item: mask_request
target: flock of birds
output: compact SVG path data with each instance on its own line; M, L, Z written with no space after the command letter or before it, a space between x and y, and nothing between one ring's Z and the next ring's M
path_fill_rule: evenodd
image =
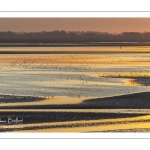
M48 72L50 74L56 73L59 76L57 84L61 83L65 83L72 84L72 82L76 83L78 79L79 83L77 83L86 86L86 85L95 86L100 86L102 82L107 82L106 78L135 78L140 77L144 78L146 86L146 87L150 85L150 81L146 78L144 77L149 77L149 68L145 69L141 64L140 66L140 62L144 62L145 59L150 60L150 56L143 55L137 56L131 55L133 56L120 56L103 54L103 55L97 54L99 55L92 54L88 55L88 54L84 55L80 54L66 54L62 55L58 54L54 55L40 55L36 54L38 55L16 55L16 58L12 58L12 60L5 64L4 63L0 70L3 70L3 67L9 67L12 72L18 67L26 71L41 71L43 74ZM132 67L128 67L127 72L124 72L124 66L126 66L126 62L130 62ZM135 82L130 80L130 85L131 83L134 87L135 86ZM133 61L134 62L139 62L139 64L132 66ZM76 79L72 76L68 76L71 74L76 75ZM78 96L76 97L80 98L82 94L82 93L76 95ZM52 97L53 99L55 95L51 95L51 99ZM39 97L34 95L32 98ZM40 81L42 82L43 80L41 77ZM114 68L110 71L108 70L112 68ZM5 57L1 55L0 55L0 57ZM125 84L123 83L119 83L123 85ZM24 99L28 98L24 96ZM50 96L44 96L49 98ZM62 81L64 82L59 82Z

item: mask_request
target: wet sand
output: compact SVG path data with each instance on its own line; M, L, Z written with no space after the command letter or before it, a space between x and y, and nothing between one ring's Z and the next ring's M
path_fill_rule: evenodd
M23 118L23 123L19 124L0 124L0 132L12 132L10 131L21 132L115 132L126 132L133 131L137 132L140 131L147 132L149 131L148 127L150 120L147 116L150 114L146 111L142 113L134 108L144 109L142 108L150 109L150 104L149 100L150 92L144 92L142 93L130 94L126 95L111 97L102 98L86 100L78 104L64 105L51 105L35 106L37 105L29 106L6 106L0 108L0 117L4 120L10 117L14 120L16 117ZM1 98L3 101L7 101L15 98L12 96L8 96L1 95ZM122 107L127 109L131 108L137 111L130 113L126 113L131 111L129 110L124 113ZM98 112L103 108L108 109L108 112ZM22 100L23 96L18 96L18 99ZM118 113L119 110L115 109L118 108L123 111ZM113 109L113 111L109 112L110 109ZM41 100L38 98L35 100ZM98 110L94 109L98 107ZM41 112L40 109L44 109Z
M101 98L85 100L77 104L58 104L34 105L23 105L17 106L13 105L13 106L10 105L0 106L0 109L150 109L150 102L149 98L150 96L150 92L144 92L142 93L138 93L125 95L110 97ZM6 100L5 102L7 102L7 98ZM4 98L3 101L4 102Z
M22 112L21 110L16 112L12 111L6 112L8 111L0 111L0 115L2 119L3 120L7 120L8 116L15 120L16 117L21 118L23 118L23 123L0 123L0 132L19 131L30 131L39 132L39 130L43 130L47 129L55 131L55 129L60 130L64 129L64 131L71 128L72 130L73 131L78 129L78 133L79 132L83 131L77 128L81 127L80 128L97 126L102 125L107 125L112 124L118 117L118 119L125 118L134 118L147 115L148 114L137 114L131 113L133 114L123 113L112 113L92 112L64 112L58 111L60 112L55 111L47 112Z
M20 124L12 124L0 125L0 131L3 132L9 132L13 131L18 132L16 131L23 132L109 132L118 130L122 130L123 131L127 129L129 130L142 129L146 131L150 124L150 115L143 115L131 114L133 115L125 114L115 114L103 113L91 115L91 119L88 114L85 114L86 117L83 119L77 117L81 117L81 114L74 114L74 118L72 114L68 114L67 113L68 118L69 116L73 119L69 120L66 120L60 119L60 117L66 116L66 114L56 114L55 112L54 117L53 114L42 114L42 117L36 116L39 117L38 121L38 123L35 114L33 114L34 116L35 117L27 118L27 114L23 116L25 121L30 120L28 122ZM57 121L52 119L52 117L56 118L57 115L59 116L59 119ZM93 116L97 116L97 118L93 118Z

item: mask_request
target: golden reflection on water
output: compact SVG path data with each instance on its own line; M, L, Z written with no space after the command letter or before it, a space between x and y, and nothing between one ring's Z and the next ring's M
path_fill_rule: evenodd
M120 50L120 46L91 46L79 47L81 46L75 47L70 47L72 46L68 47L60 47L54 46L56 47L0 47L0 51L57 51L55 52L60 51L88 51L92 52L90 51L106 52L150 52L150 46L121 46L121 48Z
M86 55L80 54L34 54L36 55L30 54L12 54L14 55L6 54L0 54L0 65L5 65L0 68L3 71L8 74L28 74L29 72L32 74L41 74L41 69L39 72L38 68L29 68L29 70L21 71L21 69L17 66L29 66L33 67L38 65L41 66L56 66L56 69L50 71L47 67L44 71L44 74L60 74L59 68L57 66L69 67L77 71L69 71L62 70L61 74L70 74L77 75L82 74L86 75L100 79L102 77L118 78L118 82L97 81L90 81L86 82L86 80L76 80L78 79L70 80L50 80L50 84L45 81L36 81L36 85L44 86L45 87L53 86L58 83L60 87L72 85L89 85L89 86L94 84L98 86L104 85L117 86L140 86L140 84L134 82L134 80L130 77L148 77L150 76L149 72L143 71L135 71L127 72L122 69L127 66L136 66L138 67L143 65L148 66L150 65L150 53L141 55L137 54L130 54L132 55L127 54L113 53L103 53L101 54L84 54ZM34 105L57 104L67 104L78 103L82 102L85 98L70 98L61 96L63 97L54 97L56 98L45 97L45 100L37 102L26 102L18 103L0 104L0 106L7 105L12 105L10 106L16 105L20 106L21 105ZM115 67L113 68L122 67L121 71L116 72L112 71L113 72L107 72L100 70L108 67ZM142 50L146 47L132 47L132 51L138 49ZM83 67L83 71L79 72L78 69L80 68L75 68L76 66ZM106 50L111 49L110 47L100 47ZM9 71L8 65L14 72ZM89 47L81 48L83 49L92 49ZM99 49L98 47L94 47L94 49ZM130 48L126 50L131 50L131 46ZM79 50L80 48L74 48ZM145 49L149 51L149 48ZM92 97L87 97L90 98Z
M0 109L0 112L87 112L92 113L90 112L99 113L113 113L120 114L124 113L125 114L145 114L149 115L150 113L150 109Z
M109 54L105 53L107 54L84 54L86 55L80 54L33 54L12 54L14 55L8 54L1 54L0 57L0 63L1 65L20 66L35 66L39 65L42 66L46 65L49 66L59 65L57 66L72 65L79 65L81 66L86 65L90 67L90 65L93 66L93 65L101 67L101 65L108 66L106 65L113 66L111 65L120 66L131 66L129 65L137 66L141 65L141 66L145 65L146 66L150 65L150 55L140 56L140 57L132 55L130 56L127 55L127 56L116 54L116 55L111 53Z
M0 103L0 106L30 106L41 105L56 104L78 104L82 102L84 99L85 101L85 97L81 98L80 96L80 98L72 97L71 98L66 96L58 96L50 97L52 96L48 96L46 97L42 97L46 99L44 99L40 101L30 102L18 102L6 103L8 104L4 103ZM97 98L95 97L87 97L90 98Z

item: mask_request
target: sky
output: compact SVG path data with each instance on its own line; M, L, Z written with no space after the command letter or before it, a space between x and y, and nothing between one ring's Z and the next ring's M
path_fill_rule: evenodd
M57 30L74 31L87 31L106 32L112 33L131 32L150 32L150 18L0 18L0 31L4 31L23 32L32 32L51 31Z

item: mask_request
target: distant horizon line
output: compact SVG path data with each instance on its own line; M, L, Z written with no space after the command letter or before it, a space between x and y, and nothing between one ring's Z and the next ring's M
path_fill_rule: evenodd
M26 31L28 32L24 31L13 31L9 30L7 31L0 31L2 33L6 33L4 32L8 33L6 32L17 33L43 33L58 32L64 32L68 33L72 32L77 33L105 33L103 34L107 33L110 34L114 34L118 35L116 34L130 33L141 33L139 34L146 33L150 33L150 31L139 32L137 31L128 31L118 32L114 32L100 31L77 31L79 30L75 31L73 31L69 30L71 31L59 30L45 31L46 30L38 31L28 31L30 32Z

